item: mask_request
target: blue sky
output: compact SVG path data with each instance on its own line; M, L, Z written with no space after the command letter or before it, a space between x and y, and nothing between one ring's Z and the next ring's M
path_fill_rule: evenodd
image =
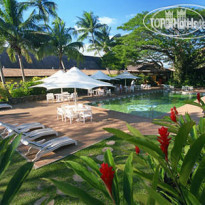
M158 8L163 7L179 4L195 4L205 6L205 0L180 0L182 1L174 0L54 0L58 6L58 11L57 9L58 14L65 22L67 27L74 27L77 20L77 16L81 17L84 11L90 11L94 12L94 14L98 16L102 23L105 23L112 27L111 34L112 35L119 33L127 33L122 31L116 28L126 22L137 14L143 11L151 11ZM94 52L86 52L87 45L87 41L85 41L84 48L84 54L93 56Z
M74 26L78 16L82 16L83 11L93 11L95 15L99 16L101 21L109 24L112 28L112 35L113 35L122 31L117 31L117 27L121 25L126 22L136 14L143 11L150 11L162 7L179 4L196 4L200 5L205 6L205 0L180 0L182 1L174 0L54 0L58 6L58 14L66 23L69 28Z

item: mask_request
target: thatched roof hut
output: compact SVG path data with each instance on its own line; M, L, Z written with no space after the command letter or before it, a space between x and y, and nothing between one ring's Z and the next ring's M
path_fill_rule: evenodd
M102 70L105 69L101 66L101 62L100 58L96 57L86 56L83 57L83 61L78 64L75 60L68 60L66 56L64 56L63 59L64 64L66 68L66 69L70 69L71 67L76 66L81 69L92 70ZM42 60L38 61L33 55L31 55L32 59L32 63L28 63L23 57L23 62L24 68L29 69L58 69L59 67L59 59L55 56L50 56L46 57ZM17 62L11 62L6 52L2 52L4 53L0 54L0 61L2 65L2 67L7 68L19 68L19 63Z
M127 67L127 70L132 73L139 73L139 74L141 73L146 74L151 73L155 74L170 73L170 70L166 69L159 65L155 63L141 63L141 64L133 66L131 65Z

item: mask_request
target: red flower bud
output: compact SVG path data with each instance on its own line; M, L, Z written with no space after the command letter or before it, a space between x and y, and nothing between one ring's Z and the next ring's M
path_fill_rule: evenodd
M160 142L160 145L161 143L160 148L165 155L165 160L168 161L168 147L170 143L171 138L168 138L168 137L170 133L168 132L168 128L162 127L159 129L158 128L158 132L160 136L159 135L157 140Z
M112 167L109 167L107 163L103 163L102 165L101 163L100 173L102 174L101 177L101 178L105 184L111 196L112 194L112 185L114 176L114 172Z
M173 108L171 108L170 118L173 122L177 122L176 115L175 110L174 112Z
M175 106L174 105L173 109L176 115L178 115L178 112Z
M138 155L140 152L140 150L138 146L135 146L136 154Z
M197 99L200 104L201 97L200 94L201 93L197 93Z

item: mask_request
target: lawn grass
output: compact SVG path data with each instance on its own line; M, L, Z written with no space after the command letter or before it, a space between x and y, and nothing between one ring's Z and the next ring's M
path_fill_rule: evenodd
M67 204L71 205L78 204L84 204L77 199L68 196L62 195L57 194L56 187L43 180L43 178L51 178L56 179L60 181L68 182L81 188L87 191L91 195L106 202L104 204L110 204L110 202L105 199L102 194L95 190L91 187L85 182L75 182L73 179L74 172L70 169L61 161L54 163L38 169L37 170L33 169L30 174L26 181L22 186L19 192L15 198L12 204L17 205L24 205L33 204L39 199L45 196L47 197L52 196L54 199L56 205L60 204L61 205ZM88 148L82 150L64 159L65 160L72 160L76 162L82 162L79 156L88 156L95 160L99 165L103 162L98 160L97 161L96 156L103 155L102 149L105 147L113 147L113 153L116 164L124 163L127 157L131 152L135 152L135 148L134 145L129 144L126 142L115 137L112 137L108 139L94 145ZM17 169L27 161L16 152L11 163L3 178L0 182L0 199L5 189L7 184ZM142 185L139 178L134 178L134 187L136 195L144 192ZM147 172L151 172L147 166L137 165L139 169L147 170ZM114 145L106 145L106 141L107 142L114 139L115 143ZM120 190L122 190L122 172L119 172L120 183L121 185ZM156 138L156 136L146 136L152 139ZM140 153L142 154L146 157L145 153ZM137 157L135 153L136 159L137 161Z

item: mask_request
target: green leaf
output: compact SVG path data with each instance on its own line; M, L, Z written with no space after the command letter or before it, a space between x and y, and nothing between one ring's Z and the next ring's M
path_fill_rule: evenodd
M92 159L86 156L82 156L80 157L87 165L88 166L94 170L100 177L101 175L101 174L99 170L99 168L96 162Z
M0 159L3 155L3 154L7 149L7 147L8 145L15 136L15 135L16 134L12 135L0 141L0 157L1 155Z
M193 139L197 139L198 138L197 127L199 126L195 125L194 125L190 133L190 134L192 138Z
M56 180L52 179L46 179L46 180L51 182L61 191L67 195L69 195L69 196L77 198L83 201L85 204L90 205L97 204L101 205L105 204L101 201L91 196L81 189L77 187L71 185L65 182L60 182Z
M175 135L174 145L171 152L171 160L174 171L175 170L177 166L179 159L180 161L180 155L181 157L182 150L184 146L188 136L194 124L194 122L190 121L192 122L188 122L184 124L180 127L178 132L176 136Z
M204 134L205 132L205 118L200 118L198 127L199 129L200 134Z
M195 174L192 181L190 190L192 194L195 194L193 195L198 196L198 194L200 187L203 182L203 181L205 178L205 156L204 156L201 161Z
M128 205L132 205L133 203L133 163L132 165L133 161L133 153L131 153L128 158L126 162L124 170L123 183L123 189L124 197Z
M160 148L152 142L144 138L140 138L135 136L133 136L120 130L112 128L103 128L107 131L122 139L123 139L133 144L138 146L145 151L149 152L147 153L153 152L151 153L156 152L159 157L164 158L164 155Z
M118 179L117 172L115 164L111 151L109 149L107 150L106 151L104 155L104 162L108 164L110 166L112 166L115 171L114 178L112 186L112 192L114 200L116 205L119 205L120 203L119 190L118 183Z
M158 202L158 204L169 205L170 205L172 204L168 201L160 194L153 189L149 187L146 187L147 193L148 191L149 196Z
M127 125L128 130L132 133L130 134L132 134L137 137L140 137L144 138L144 137L141 133L140 131L128 124Z
M155 172L153 176L152 185L152 189L156 191L158 182L159 174L159 166L160 166L159 164L156 168ZM148 204L153 205L155 204L155 199L150 196L148 200Z
M11 202L21 187L21 186L29 174L32 169L33 165L33 163L32 162L28 162L19 168L14 175L11 180L10 180L6 190L3 195L3 197L1 203L3 205L7 205L11 204Z
M88 171L89 170L80 164L76 162L72 161L66 161L65 164L70 167L70 168L74 170L74 172L78 174L81 177L89 184L96 189L97 189L103 192L106 197L110 197L109 196L106 190L103 185L92 172Z
M181 189L183 193L184 199L185 197L186 203L188 205L201 205L201 204L198 200L187 188L188 187L185 187L181 186Z
M183 161L182 167L181 168L179 180L181 184L185 186L189 178L193 168L197 160L200 155L201 151L205 144L205 134L204 134L194 141L194 142L190 148Z
M205 203L205 196L204 198L205 194L205 187L204 187L201 193L199 200L201 203L202 204L204 205Z
M179 121L181 125L185 123L184 119L182 115L181 114L178 118L178 123Z
M8 167L11 161L12 156L18 146L21 139L21 135L18 135L8 147L6 152L4 154L2 158L1 157L0 168L0 177L2 176Z
M177 128L176 125L170 124L170 122L164 122L162 118L162 120L160 120L156 119L158 120L153 120L153 124L154 124L167 127L169 132L176 134L177 134L178 130L178 126Z
M166 192L170 193L171 194L177 198L179 199L180 197L178 194L178 193L173 187L168 185L169 184L163 183L165 182L158 181L158 186ZM152 182L153 178L153 174L144 173L136 169L134 169L134 173L141 178L142 178L150 182Z
M187 122L192 121L193 121L188 113L185 113L185 118Z

